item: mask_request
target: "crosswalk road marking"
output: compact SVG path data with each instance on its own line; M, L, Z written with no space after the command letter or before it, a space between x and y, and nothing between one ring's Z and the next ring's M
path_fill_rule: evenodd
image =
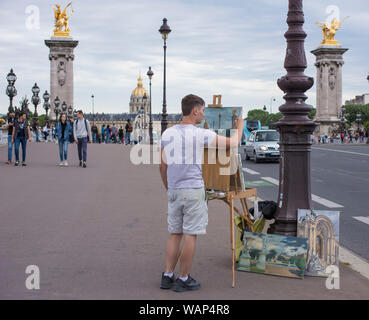
M259 175L260 173L253 170L247 168L243 168L243 171L249 174L254 175Z
M329 200L323 198L316 195L312 194L312 199L313 201L325 206L329 208L343 208L343 206L339 204L333 202ZM276 185L279 185L279 181L276 179L269 177L262 177L262 179L272 183Z
M360 216L356 217L352 217L355 219L369 225L369 217L365 217Z

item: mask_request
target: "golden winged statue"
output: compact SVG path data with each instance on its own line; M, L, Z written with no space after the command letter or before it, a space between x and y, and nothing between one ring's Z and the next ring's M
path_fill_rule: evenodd
M68 16L66 12L68 7L72 5L71 1L64 9L62 12L61 7L61 6L57 4L56 3L56 8L53 8L54 12L55 19L55 23L54 36L59 37L69 37L70 35L69 20L74 11L72 10L69 16Z
M341 25L345 19L349 18L347 17L340 21L338 19L334 18L331 23L327 22L316 22L317 26L318 24L322 30L323 34L323 40L321 44L322 45L340 45L338 41L334 39L336 32L340 29Z

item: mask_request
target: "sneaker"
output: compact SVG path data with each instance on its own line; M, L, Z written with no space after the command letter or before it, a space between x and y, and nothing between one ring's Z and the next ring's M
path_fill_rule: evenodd
M83 164L83 168L86 168L87 167L85 161Z
M80 161L79 164L80 167L82 167L82 161Z
M22 162L22 166L27 166L27 164Z
M11 160L9 160L5 163L7 164L11 164Z
M19 161L16 161L14 165L14 166L18 166L19 165Z
M63 162L61 162L60 161L59 166L63 166Z
M64 163L64 166L68 167L66 166L68 166L68 162L66 160Z
M185 281L180 280L182 279L177 278L174 283L173 290L173 291L177 292L192 291L200 289L200 282L190 277L190 275L188 275L188 279Z
M172 277L166 276L165 276L163 271L162 275L160 287L162 289L168 289L172 288L173 285L175 281L175 279L174 274Z

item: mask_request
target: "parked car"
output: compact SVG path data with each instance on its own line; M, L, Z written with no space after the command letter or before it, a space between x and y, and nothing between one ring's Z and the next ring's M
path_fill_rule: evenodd
M250 134L249 138L246 142L245 149L244 147L246 161L252 158L255 162L259 162L261 160L266 160L279 161L280 155L279 146L280 134L275 130L255 130Z

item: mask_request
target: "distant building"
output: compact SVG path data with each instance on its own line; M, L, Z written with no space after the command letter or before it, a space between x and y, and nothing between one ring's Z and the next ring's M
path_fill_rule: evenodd
M362 94L364 95L359 95L357 96L353 99L345 101L345 105L364 105L369 104L369 94Z
M143 129L149 129L150 111L150 99L149 94L143 86L141 74L138 79L137 87L132 92L129 104L129 113L120 113L116 114L110 113L96 113L93 117L93 113L85 114L85 117L89 120L91 124L94 122L98 128L100 134L102 125L109 125L110 127L114 124L116 128L125 128L128 119L130 119L134 130L138 128ZM161 114L152 114L153 131L156 131L160 136L161 132ZM178 123L182 120L182 114L168 114L167 118L168 122L168 128ZM145 104L143 100L144 94L148 98Z

